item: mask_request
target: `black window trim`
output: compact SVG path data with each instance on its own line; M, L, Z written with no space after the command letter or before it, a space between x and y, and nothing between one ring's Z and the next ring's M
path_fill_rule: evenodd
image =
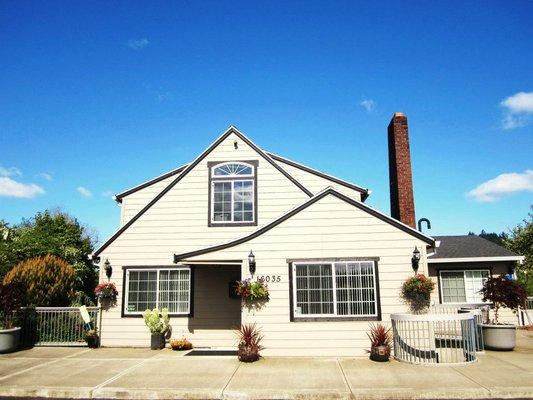
M130 314L126 312L126 293L127 287L126 283L127 270L138 270L181 269L188 268L190 272L189 308L189 313L169 313L168 316L175 318L190 318L194 317L194 297L195 275L195 269L194 265L156 265L158 266L150 265L133 265L131 266L123 266L122 289L122 293L121 297L122 301L121 308L121 318L143 318L143 314Z
M259 160L225 160L223 161L207 161L208 173L208 208L207 217L208 227L227 227L258 226L258 199L257 192L258 170ZM253 215L253 221L235 222L213 222L212 219L212 191L213 181L223 181L225 180L231 181L238 180L244 180L253 181L254 208ZM212 171L217 166L221 164L227 164L229 163L238 163L247 164L253 166L254 173L253 176L233 177L213 177Z
M379 278L379 257L334 257L330 258L307 258L287 259L288 266L289 286L289 296L290 318L290 322L332 322L355 321L382 321L382 317ZM323 317L305 317L295 316L294 311L294 303L293 274L292 272L294 263L317 262L331 262L332 264L336 262L342 262L344 261L372 261L374 264L375 284L376 302L376 316L356 316L334 317L329 316Z

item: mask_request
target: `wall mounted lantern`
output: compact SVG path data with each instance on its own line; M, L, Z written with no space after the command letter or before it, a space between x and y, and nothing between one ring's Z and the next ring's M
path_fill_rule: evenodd
M105 273L108 279L109 280L110 280L112 273L112 268L110 263L108 259L106 259L106 261L104 263L104 267Z
M249 269L250 274L253 276L256 270L256 265L255 256L251 250L250 253L248 257Z
M419 266L420 256L420 252L417 248L416 245L415 247L411 261L412 261L412 267L415 274L417 274L417 273Z

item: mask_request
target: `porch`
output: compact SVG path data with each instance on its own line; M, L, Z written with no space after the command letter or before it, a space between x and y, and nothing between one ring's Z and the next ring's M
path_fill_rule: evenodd
M365 358L291 358L285 357L265 358L254 364L239 363L235 357L183 357L183 353L170 350L154 351L136 348L109 348L91 349L41 347L0 356L0 396L10 396L68 398L103 398L112 399L137 398L156 399L195 398L199 399L266 398L302 399L309 398L359 398L364 397L376 399L439 398L531 398L533 391L533 331L518 330L518 348L513 352L485 352L478 363L467 367L453 367L423 368L395 361L388 363L374 363Z

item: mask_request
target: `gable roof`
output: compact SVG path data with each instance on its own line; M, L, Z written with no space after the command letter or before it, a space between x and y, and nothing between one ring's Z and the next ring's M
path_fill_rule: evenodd
M356 185L333 176L319 171L301 164L292 160L286 158L270 152L266 153L275 160L282 162L296 168L315 175L348 188L352 189L361 193L361 200L364 202L368 197L370 193L368 189Z
M353 206L358 208L407 233L423 241L432 246L436 243L434 239L406 225L401 222L378 211L361 202L348 197L334 189L330 187L315 195L310 199L280 217L272 222L257 230L247 235L229 242L192 251L180 254L174 254L174 264L186 258L200 255L232 247L244 243L265 233L295 215L304 210L321 199L329 195L335 196Z
M164 174L145 182L127 190L115 195L115 200L121 204L123 198L131 194L163 180L167 178L178 174L182 172L189 164L185 164Z
M133 217L94 252L92 257L96 257L126 230L149 209L162 197L169 191L184 177L210 153L231 134L235 134L268 162L296 186L304 192L307 196L312 197L312 193L296 180L268 155L251 141L242 133L231 125L224 133L193 161L184 168L170 184L166 187L144 207Z
M456 236L434 236L435 240L440 241L440 245L437 248L435 254L428 258L428 262L444 262L443 260L450 262L466 259L493 258L495 262L496 259L514 261L519 261L522 257L511 251L495 243L476 235L460 235Z

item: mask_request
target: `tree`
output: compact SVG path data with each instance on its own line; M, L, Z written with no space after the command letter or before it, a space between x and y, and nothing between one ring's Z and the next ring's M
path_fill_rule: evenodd
M489 233L484 230L482 230L478 236L497 244L501 246L505 246L505 240L506 240L508 236L505 232L501 232L500 234L494 232L490 233ZM473 232L469 232L468 235L475 235L475 233Z
M73 267L76 275L75 290L82 291L94 299L93 289L97 283L97 269L88 256L93 250L96 243L95 235L68 214L59 210L51 211L38 212L32 219L24 219L20 224L10 227L5 221L0 221L0 280L19 262L38 256L53 255L60 257Z
M523 222L512 229L510 235L505 241L505 246L512 251L520 255L525 256L525 260L521 265L517 265L516 271L519 279L526 287L528 295L533 295L533 206L531 206L532 212L528 213L528 218L523 220Z

